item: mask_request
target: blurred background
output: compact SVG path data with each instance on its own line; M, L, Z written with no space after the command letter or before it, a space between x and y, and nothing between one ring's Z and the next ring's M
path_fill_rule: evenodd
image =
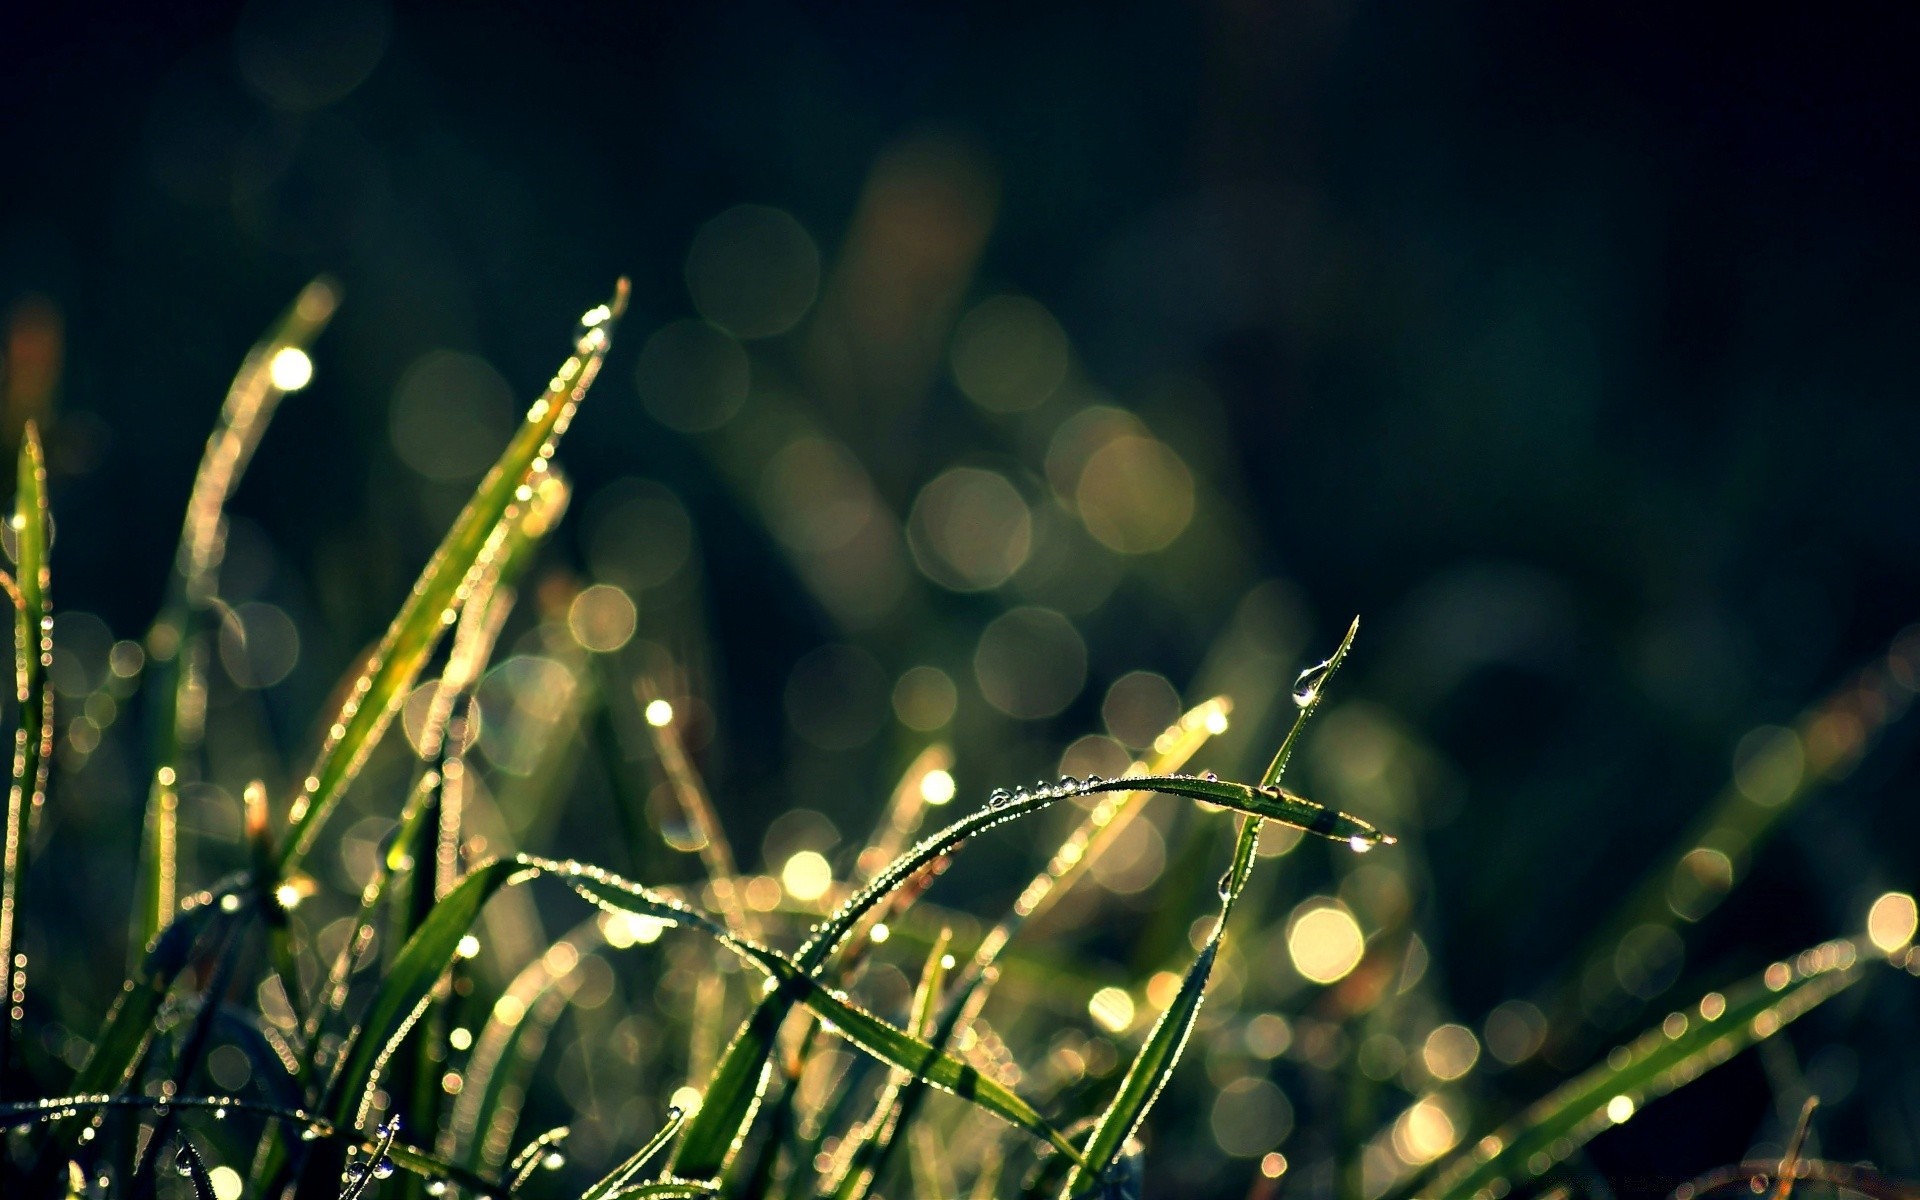
M193 884L240 863L238 790L257 774L283 799L309 757L333 684L384 627L439 535L566 349L572 320L629 274L634 305L559 457L576 490L482 691L484 760L508 845L687 880L693 860L608 831L615 792L659 786L636 740L600 747L567 682L586 667L669 694L742 866L815 900L814 854L842 879L905 764L936 739L952 745L958 806L1037 775L1115 773L1187 704L1229 693L1235 723L1197 765L1256 775L1284 728L1292 679L1362 613L1362 635L1290 783L1404 836L1369 859L1281 839L1226 988L1149 1139L1148 1195L1332 1194L1339 1160L1368 1197L1669 1011L1829 936L1859 933L1876 898L1916 884L1915 733L1904 713L1919 674L1920 509L1920 412L1911 385L1920 237L1908 5L1676 14L1664 6L1218 2L1163 6L303 4L17 10L0 22L8 167L0 194L0 410L9 454L26 418L42 422L52 460L62 773L49 809L34 949L85 1030L118 985L146 751L123 679L161 600L195 463L241 355L309 278L334 275L345 300L237 494L220 592L245 635L222 642L206 754L183 801ZM1587 1190L1639 1196L1780 1143L1805 1094L1821 1094L1820 1152L1920 1176L1920 1060L1911 981L1887 972L1593 1144L1578 1165ZM1060 925L1069 985L1029 988L1032 1023L1005 1018L1013 1055L1064 1095L1096 1083L1150 1018L1155 973L1183 970L1227 849L1225 822L1162 799ZM586 1056L657 1026L678 1001L664 962L629 959L555 1039L542 1104L579 1111L580 1157L595 1164L656 1119L676 1079L588 1079ZM966 855L929 898L990 923L1056 841L1035 823ZM346 896L393 811L399 758L357 786L322 883Z

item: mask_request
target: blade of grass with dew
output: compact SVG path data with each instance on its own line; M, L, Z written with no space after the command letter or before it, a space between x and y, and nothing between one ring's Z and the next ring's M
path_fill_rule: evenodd
M864 1194L877 1172L881 1147L893 1138L900 1112L899 1101L902 1091L918 1077L914 1072L894 1072L883 1087L868 1118L857 1131L848 1135L839 1151L837 1166L823 1190L838 1200L851 1200ZM936 1040L939 1002L952 961L950 954L951 929L943 929L932 947L915 988L910 1009L909 1028L932 1045L943 1045L943 1040Z
M623 1162L583 1194L582 1200L606 1200L621 1189L655 1157L661 1152L676 1133L685 1117L680 1108L669 1108L667 1116L667 1123L638 1151Z
M1200 1010L1231 912L1249 877L1258 852L1260 817L1244 817L1231 865L1220 881L1220 913L1210 936L1184 977L1172 1001L1168 1004L1125 1073L1115 1095L1089 1135L1082 1165L1072 1169L1061 1192L1063 1197L1074 1196L1083 1188L1101 1183L1155 1103L1182 1056Z
M1773 830L1813 793L1853 771L1861 755L1905 709L1873 698L1894 695L1902 691L1895 675L1897 650L1876 656L1823 699L1802 711L1789 728L1752 730L1747 736L1763 735L1762 748L1704 809L1691 826L1654 861L1655 866L1597 928L1573 960L1549 1007L1553 1043L1562 1054L1580 1054L1598 1034L1580 1014L1596 1001L1595 988L1604 989L1603 1002L1638 1004L1620 984L1616 961L1632 962L1641 955L1626 935L1643 927L1665 930L1683 938L1739 885ZM1820 729L1849 729L1851 740L1838 744L1817 734Z
M1264 814L1250 813L1244 817L1230 868L1220 883L1221 911L1207 943L1184 977L1174 999L1160 1017L1128 1069L1112 1102L1101 1116L1088 1140L1085 1166L1073 1169L1062 1190L1062 1196L1072 1196L1079 1188L1100 1183L1159 1096L1183 1052L1203 1002L1206 987L1232 908L1248 882L1255 862ZM1276 789L1303 730L1323 699L1326 684L1341 666L1358 632L1357 617L1330 658L1300 673L1292 696L1298 710L1293 724L1263 776L1262 787ZM1352 843L1356 851L1367 847L1358 840Z
M671 790L693 832L697 850L729 929L738 937L756 936L756 924L744 903L737 882L738 871L733 854L705 788L687 755L674 717L658 722L651 717L652 705L661 698L651 691L651 684L642 684L649 689L645 699L649 714L647 725L656 753Z
M26 983L26 963L18 948L21 896L31 857L31 839L36 816L44 803L53 742L53 695L48 676L52 653L48 563L49 529L45 461L35 423L25 423L18 460L15 507L9 524L18 576L6 585L15 609L15 697L21 711L15 737L4 837L4 858L0 860L0 983L6 1010L0 1013L0 1101L5 1099L17 1063L16 1024Z
M239 888L201 893L184 901L175 917L150 946L139 967L125 984L69 1088L75 1095L102 1098L119 1094L136 1077L156 1034L160 1014L177 978L199 957L203 941L226 936L228 926L240 920L246 897ZM35 1167L32 1188L46 1187L47 1171L70 1158L82 1135L76 1119L57 1120Z
M943 1048L976 1018L990 995L999 959L1025 924L1043 915L1104 856L1143 809L1144 791L1123 791L1105 795L1055 851L1045 867L1022 890L1013 908L981 941L955 987L944 1017L929 1039ZM1214 697L1189 710L1154 739L1152 757L1129 768L1128 775L1162 774L1182 768L1209 739L1225 730L1233 706L1227 697ZM911 1124L925 1091L914 1081L890 1097L898 1110L870 1126L879 1140L862 1144L871 1159L865 1184L850 1196L861 1196L886 1167L898 1130Z
M553 1128L538 1136L521 1150L508 1165L512 1174L508 1184L509 1192L517 1192L527 1181L544 1161L551 1161L551 1156L561 1154L559 1148L571 1134L570 1128L564 1125Z
M283 874L297 867L311 849L318 832L399 708L454 612L466 599L472 582L498 553L522 505L529 503L576 408L600 370L612 327L626 308L628 283L622 278L611 301L587 313L576 346L455 521L355 683L293 803L288 834L276 865Z
M197 1200L216 1200L216 1192L211 1178L200 1155L189 1139L183 1136L178 1141L175 1157L175 1171L189 1179Z
M559 877L584 897L612 911L648 915L701 929L769 976L768 999L781 998L785 1003L765 1009L783 1014L795 1002L805 1006L843 1038L887 1064L922 1075L925 1079L1051 1144L1071 1158L1079 1153L1025 1100L979 1071L861 1008L817 982L797 962L780 953L732 936L727 930L690 909L604 871L575 864L555 864L522 856L516 862L523 871L530 867Z
M1631 1118L1648 1103L1677 1089L1746 1047L1772 1036L1789 1022L1853 984L1862 976L1859 947L1842 939L1816 947L1787 962L1779 962L1724 996L1712 992L1690 1011L1673 1014L1601 1064L1570 1081L1524 1111L1518 1118L1455 1155L1415 1194L1435 1200L1490 1200L1502 1182L1511 1187L1535 1179L1602 1131Z
M929 866L980 833L1050 807L1062 799L1118 791L1152 791L1187 797L1288 824L1361 850L1393 840L1362 819L1336 812L1274 785L1253 786L1197 776L1167 775L1129 777L1117 780L1064 780L1055 786L1034 791L996 791L987 805L926 838L885 868L826 918L794 957L799 969L815 974L866 913ZM708 1103L697 1112L676 1151L675 1168L680 1174L709 1179L723 1168L744 1129L779 1021L764 1019L758 1010L735 1038L716 1073L732 1081L754 1078L757 1088L744 1096L728 1091L724 1110ZM763 998L759 1010L784 1003L778 993Z
M468 1162L479 1168L498 1169L507 1159L520 1108L516 1096L521 1096L550 1031L581 982L577 969L602 946L601 922L624 919L609 914L585 921L553 944L572 951L556 955L552 949L522 969L502 992L473 1043L462 1086L442 1138L441 1150L449 1157Z
M194 616L212 603L225 546L225 509L282 397L307 385L313 369L307 351L326 327L339 303L338 287L323 276L309 283L248 353L229 386L215 430L209 438L190 493L172 575L162 609L146 639L152 693L156 699L153 732L155 775L144 820L133 945L146 946L173 913L177 848L177 790L183 754L198 742L197 706L190 697L200 687L204 656L191 651Z

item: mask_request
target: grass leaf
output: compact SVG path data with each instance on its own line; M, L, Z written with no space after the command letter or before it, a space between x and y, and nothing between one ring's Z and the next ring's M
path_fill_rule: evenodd
M611 327L624 309L629 288L623 278L612 301L583 317L584 330L574 349L457 518L353 685L294 801L289 831L276 865L283 875L296 867L310 851L319 830L385 730L477 577L484 574L502 551L521 507L530 502L572 414L599 371Z
M31 838L36 815L43 805L53 744L53 693L47 676L52 654L48 564L49 530L45 463L36 426L30 420L24 427L18 462L15 505L9 531L18 577L5 585L15 610L15 697L21 712L16 732L4 835L4 857L0 859L0 992L16 998L25 987L25 967L18 950L21 893L30 862ZM10 1000L0 1018L0 1100L5 1098L18 1051L15 1044L17 1001Z
M1675 1013L1596 1067L1570 1081L1525 1110L1518 1118L1457 1155L1418 1194L1438 1200L1491 1200L1501 1182L1513 1187L1537 1177L1602 1131L1635 1115L1648 1103L1689 1082L1742 1049L1774 1035L1784 1025L1857 981L1862 974L1857 946L1845 940L1823 944L1786 962L1772 964L1762 975L1723 996L1711 993L1689 1011Z
M194 616L211 606L226 539L225 509L282 397L305 384L312 368L306 352L328 324L339 302L338 287L324 276L311 282L247 354L229 387L216 427L208 440L188 500L171 583L162 610L146 640L149 662L149 686L160 711L153 723L155 776L145 812L133 944L144 947L172 915L175 901L177 844L177 790L183 752L200 741L196 705L189 700L205 667L204 646L192 644Z
M583 1194L582 1200L605 1200L623 1187L661 1151L677 1132L684 1119L684 1114L679 1108L669 1108L666 1125L639 1150Z

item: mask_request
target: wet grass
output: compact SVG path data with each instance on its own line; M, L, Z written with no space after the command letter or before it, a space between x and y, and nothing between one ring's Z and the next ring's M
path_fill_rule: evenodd
M627 857L671 864L673 882L639 884L601 867L506 848L484 763L469 757L479 689L538 555L569 503L555 453L600 366L625 305L626 287L583 319L570 352L452 524L380 638L339 687L316 754L284 801L260 782L245 789L242 869L182 898L180 783L204 744L210 648L232 621L216 588L229 498L282 396L301 385L337 295L322 282L307 290L242 364L192 493L173 580L138 679L153 717L128 981L98 1026L59 1047L40 1018L61 981L29 973L19 947L37 814L45 807L53 733L46 476L31 426L20 454L6 591L16 610L16 729L0 909L0 960L13 965L11 1014L0 1025L0 1115L8 1125L5 1194L356 1197L367 1195L796 1196L1138 1196L1169 1081L1216 1086L1190 1053L1196 1035L1255 1047L1232 1061L1277 1058L1290 1042L1376 1033L1390 997L1419 995L1428 949L1389 917L1367 932L1340 906L1352 959L1322 972L1257 887L1292 866L1290 839L1312 834L1337 854L1415 854L1367 819L1318 803L1289 787L1287 770L1356 642L1357 620L1326 660L1245 696L1201 699L1116 778L1070 776L996 789L939 825L953 791L951 750L929 740L871 812L873 832L816 887L743 871L725 841L728 803L701 780L661 677L610 654L573 652L561 701L574 728L645 750L664 787L646 799L611 752L612 808L591 815ZM1336 1049L1321 1066L1348 1098L1288 1122L1345 1131L1248 1154L1249 1195L1268 1195L1325 1156L1321 1187L1363 1200L1406 1195L1482 1200L1557 1187L1584 1144L1891 963L1912 970L1911 925L1897 913L1866 937L1829 941L1664 1015L1609 1053L1578 999L1551 1000L1506 1059L1582 1063L1531 1103L1509 1107L1464 1083L1480 1045L1460 1064L1368 1073ZM1838 760L1812 762L1781 795L1729 788L1704 824L1664 856L1577 965L1695 922L1740 882L1733 864ZM1202 915L1185 931L1140 925L1136 977L1087 979L1064 955L1094 910L1073 905L1148 808L1180 800L1183 840L1172 881L1200 898ZM620 1076L621 1111L589 1095L557 1123L544 1050L589 984L589 963L630 952L664 964L675 1001L630 997L645 1022L613 1029L578 1011L581 1070ZM345 797L378 751L406 760L404 786L383 773L385 833L355 894L329 894L315 861ZM1007 912L968 915L928 894L959 855L1013 854L1036 871ZM1235 702L1289 714L1267 769L1242 783L1184 769L1227 730ZM1806 734L1865 694L1898 695L1900 651L1806 715ZM514 799L543 814L586 745L553 736L570 763L543 757ZM1288 953L1305 982L1288 996L1245 1001L1259 962ZM1100 1033L1048 1027L1047 990L1091 1011ZM594 1140L606 1160L568 1166L570 1128L619 1128ZM245 1088L219 1087L215 1054L247 1063ZM1781 1196L1807 1167L1794 1151L1779 1171ZM1010 978L1019 986L1011 1013L987 1015ZM417 702L403 749L392 727ZM1263 1075L1225 1070L1222 1089Z

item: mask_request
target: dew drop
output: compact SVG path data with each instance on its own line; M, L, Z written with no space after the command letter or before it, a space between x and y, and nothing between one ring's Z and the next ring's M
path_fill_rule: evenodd
M446 1181L441 1179L431 1179L425 1186L426 1192L432 1196L443 1196L448 1190L448 1185Z
M998 809L1003 808L1013 801L1011 795L1005 788L997 788L990 794L988 804L991 809Z
M1206 771L1199 777L1206 782L1218 782L1219 778L1215 772L1210 771Z
M1057 787L1063 791L1074 791L1079 789L1082 785L1080 780L1070 775L1061 777L1057 782Z
M566 1161L565 1155L556 1150L548 1153L543 1160L542 1166L548 1170L557 1170L565 1165Z
M1349 845L1353 852L1360 854L1368 853L1373 847L1374 843L1362 836L1356 835L1349 839Z
M1331 672L1333 664L1330 659L1303 670L1296 678L1292 694L1292 699L1296 706L1303 709L1310 706L1317 701L1322 686Z
M1084 786L1091 788L1099 785L1105 782L1103 778L1097 775L1090 775L1086 778Z
M347 1164L344 1173L345 1178L352 1182L358 1182L365 1178L367 1171L366 1164L357 1161Z
M389 1157L383 1156L373 1165L372 1172L375 1178L380 1179L390 1178L395 1172L395 1165Z
M177 1149L174 1161L174 1166L177 1173L183 1176L190 1176L192 1172L192 1156L189 1150L183 1145Z

